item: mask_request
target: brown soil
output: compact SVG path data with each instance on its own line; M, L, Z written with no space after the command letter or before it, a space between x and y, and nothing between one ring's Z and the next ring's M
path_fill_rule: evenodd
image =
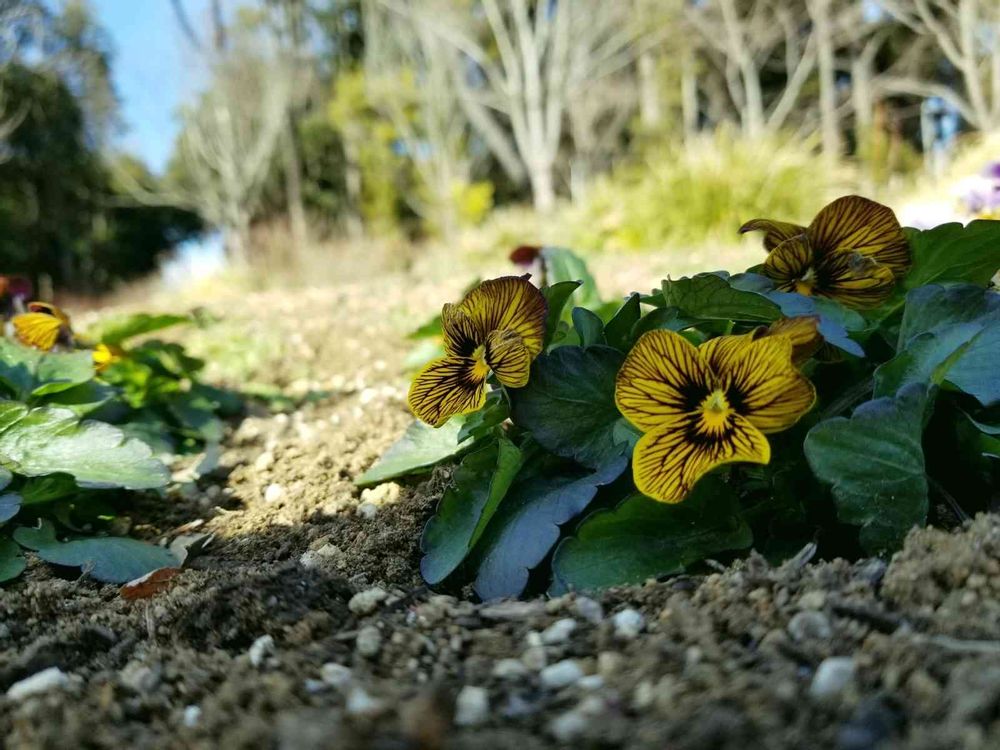
M1000 748L1000 517L984 515L957 532L918 531L890 562L791 562L775 569L756 556L707 576L684 577L606 593L597 601L577 597L483 606L427 592L417 574L419 533L448 476L443 469L421 481L385 485L363 494L351 484L408 424L400 362L408 347L400 335L461 289L467 278L453 273L444 284L359 281L328 288L219 300L235 332L274 331L281 348L253 375L303 401L289 414L270 414L260 408L232 431L215 471L195 481L180 481L162 498L145 497L134 508L135 533L151 538L169 537L173 528L199 519L215 540L163 592L149 599L124 600L116 587L76 578L33 559L26 575L0 591L0 732L7 748L512 748L527 750L567 743L582 747L710 748ZM10 685L54 665L70 678L65 685L29 698L2 697ZM642 614L639 634L616 627L614 615L629 608ZM367 612L350 598L377 585L388 594ZM837 665L848 670L846 680L829 679Z

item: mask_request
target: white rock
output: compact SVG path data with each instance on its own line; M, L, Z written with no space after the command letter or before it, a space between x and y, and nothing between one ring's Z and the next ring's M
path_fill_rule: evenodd
M248 650L248 655L250 662L253 666L258 668L263 665L267 657L275 653L275 645L273 637L269 635L262 635L253 642Z
M604 614L602 605L595 600L584 596L576 598L575 606L577 613L586 620L594 624L598 624L603 620Z
M578 687L584 690L598 690L604 686L604 680L602 676L597 674L583 676L577 683Z
M521 660L527 669L535 671L541 670L547 665L548 661L547 655L544 646L531 646L524 650L521 656Z
M149 693L159 685L161 678L161 673L159 668L154 669L137 661L131 661L118 673L122 684L138 693Z
M549 689L560 689L576 683L584 676L583 670L575 660L565 659L542 669L539 675L542 686Z
M356 514L366 519L372 519L378 514L378 506L369 502L364 502L357 506Z
M369 695L362 687L353 687L348 695L345 705L345 709L348 714L356 716L374 716L380 713L383 709L384 705L382 701Z
M541 633L541 640L543 644L552 645L566 643L577 626L576 620L569 618L564 618L554 622Z
M520 659L506 658L500 660L495 663L492 671L493 676L502 679L518 679L528 674L530 670Z
M550 733L557 741L566 743L577 739L586 732L590 724L590 718L575 708L562 714L551 721L548 728Z
M342 689L348 686L353 680L353 673L351 669L343 665L334 662L330 662L322 665L320 672L321 679L327 684L338 689Z
M57 667L50 667L12 684L7 690L6 695L8 699L17 701L46 692L53 689L66 687L69 683L69 677Z
M378 607L388 596L387 592L378 586L373 588L359 592L352 596L348 603L348 607L351 612L357 615L362 616L372 614Z
M382 643L382 635L379 629L372 625L363 627L359 630L356 639L355 646L358 653L365 658L371 658L375 656L380 652Z
M476 726L485 722L489 716L489 693L484 687L464 686L457 696L454 722L459 726Z
M197 725L201 717L202 709L197 705L192 704L185 707L183 714L182 721L185 727L191 728Z
M829 619L823 612L815 610L805 610L797 613L791 618L787 626L787 630L793 639L800 642L813 639L824 640L832 637L832 629Z
M812 698L822 701L835 698L846 690L854 683L856 668L855 660L850 657L831 657L822 661L817 669L809 689L809 693Z
M284 489L282 485L276 483L272 483L267 486L264 495L265 502L272 503L279 501L284 496Z
M629 608L616 613L612 618L615 634L619 638L625 640L633 640L641 633L645 625L645 618L639 611Z
M259 454L254 463L254 467L257 471L262 472L268 470L274 464L275 458L274 454L270 451L265 451Z
M369 488L363 490L360 497L362 503L369 502L379 506L392 503L399 499L401 491L400 485L394 482L388 482Z

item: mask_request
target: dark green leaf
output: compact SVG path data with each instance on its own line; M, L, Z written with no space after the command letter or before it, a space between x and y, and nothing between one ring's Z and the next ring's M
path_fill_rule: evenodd
M2 402L0 406L0 463L13 472L27 476L42 476L57 473L72 475L80 486L94 488L121 487L133 489L163 487L169 480L169 473L164 465L153 457L148 446L138 440L127 439L121 430L106 423L91 421L79 422L73 413L67 410L47 407L32 409L14 402Z
M560 542L553 559L553 583L549 594L558 595L571 590L594 590L620 585L639 584L646 580L683 572L687 566L720 552L748 547L752 542L751 530L740 514L738 499L732 488L718 475L712 474L699 481L692 492L681 504L661 503L639 494L632 495L613 510L598 511L582 521L575 534Z
M45 352L24 346L12 341L0 338L0 380L16 399L24 401L67 390L91 380L95 375L91 352L86 351L72 352Z
M5 493L0 496L0 525L15 517L20 511L22 504L22 499L20 494L16 493Z
M570 297L582 284L578 281L563 281L544 287L541 291L546 300L548 309L545 344L547 346L558 341L557 335L563 315L563 311Z
M911 384L939 385L950 378L950 371L984 327L980 322L966 322L952 325L922 333L910 339L907 347L892 359L878 367L875 372L875 397L892 396L905 386Z
M805 441L805 453L816 478L830 485L840 521L861 527L860 543L870 555L898 549L910 528L925 524L928 510L928 487L922 443L922 436L927 399L926 386L911 385L892 398L880 398L860 405L850 418L837 417L820 423L811 429Z
M56 539L55 529L51 522L42 520L37 528L21 527L14 532L14 539L23 546L34 551L44 560L52 564L74 567L78 567L98 581L112 583L126 583L163 567L175 567L180 563L168 549L139 541L120 537L103 537L85 538L62 542Z
M83 417L97 410L115 397L117 391L109 385L92 380L44 398L45 405L60 406L71 410L79 417Z
M551 246L542 248L541 256L545 271L545 283L551 287L561 282L572 281L580 282L581 286L580 290L576 297L576 301L580 306L596 311L602 304L596 283L583 260L569 249Z
M628 351L632 346L631 332L641 316L640 303L640 296L634 292L623 304L605 326L604 335L608 345L623 351Z
M473 590L484 600L520 596L528 582L529 572L543 561L560 537L560 527L584 512L597 494L598 488L614 482L627 467L627 459L621 456L593 473L583 475L575 468L555 467L544 456L525 466L494 516L483 538L483 552Z
M8 470L0 466L0 490L6 489L9 486L13 479L13 474Z
M379 460L354 482L359 487L376 485L395 478L413 474L425 473L442 461L455 456L473 445L473 440L460 441L459 437L467 417L460 415L451 419L441 427L436 429L418 421L414 421L406 430L403 436L386 451Z
M787 317L819 316L818 331L827 343L854 356L864 357L865 353L861 345L849 337L849 332L863 330L866 324L864 318L857 312L844 307L832 300L821 298L804 296L796 293L770 292L766 296L780 306L782 314Z
M645 333L652 330L669 330L677 332L696 324L697 321L682 317L679 310L674 307L657 307L638 320L634 326L630 335L631 341L635 342Z
M509 406L502 390L498 389L492 391L488 394L485 406L478 411L467 415L457 438L457 442L460 444L471 438L477 441L490 434L509 417Z
M963 284L948 286L934 284L914 289L907 293L897 348L903 350L916 335L955 324L969 322L985 317L991 319L1000 315L1000 294L972 285Z
M20 491L25 505L38 504L65 497L80 492L72 476L65 474L54 473L49 475L30 478L25 482Z
M618 350L603 346L582 347L564 346L538 357L533 365L529 382L525 388L510 390L513 422L530 432L539 444L556 455L575 460L593 469L606 464L610 459L623 453L625 447L615 441L614 430L617 423L622 420L614 401L615 379L625 356Z
M906 289L913 289L927 284L939 282L962 282L985 286L1000 267L1000 221L977 220L964 226L958 223L949 223L924 231L908 228L904 229L910 244L912 257L912 267L902 283Z
M775 303L758 293L737 289L731 286L728 280L712 273L703 273L690 278L663 281L663 295L665 306L676 307L684 316L712 320L730 320L752 322L773 322L781 317L781 311Z
M4 582L16 578L22 573L26 566L26 562L21 553L21 548L15 543L9 539L4 538L0 538L0 582Z
M598 315L585 308L577 307L572 310L573 326L580 340L580 344L585 347L606 343L604 329L604 323Z
M192 318L182 315L137 313L139 314L123 315L102 321L87 331L86 338L109 345L119 345L131 338L182 324L188 324L193 322Z
M475 544L513 481L522 464L522 452L506 438L501 439L466 455L452 477L452 482L442 497L436 513L428 522L421 541L421 549L425 554L421 561L421 573L428 584L435 585L441 582L458 567Z

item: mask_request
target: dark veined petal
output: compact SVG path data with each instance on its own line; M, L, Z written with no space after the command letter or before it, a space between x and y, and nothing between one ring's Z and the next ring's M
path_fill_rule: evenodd
M633 456L633 478L638 491L661 502L676 503L684 499L698 480L707 472L719 465L734 462L768 463L770 459L770 446L765 436L746 418L738 414L730 414L725 431L716 437L700 436L693 427L691 415L675 415L656 429L647 433L638 441Z
M544 342L547 313L547 305L541 292L524 277L509 276L485 281L466 295L459 307L484 335L496 330L510 330L520 335L524 345L533 357L541 352Z
M485 340L486 333L479 330L473 320L455 304L448 303L443 306L441 316L445 351L450 355L458 357L472 357L477 349Z
M26 345L47 351L54 347L64 329L64 323L60 318L45 312L29 312L14 316L12 323L17 338Z
M514 388L524 387L528 383L532 358L530 353L523 343L520 335L513 331L492 331L487 340L485 350L485 360L498 379L503 385Z
M764 336L785 336L792 342L793 350L792 357L794 363L800 364L806 361L818 351L823 344L823 338L818 329L820 317L811 315L784 318L773 323L766 328L759 328L755 334L757 338Z
M644 333L628 354L616 378L615 401L619 410L629 422L644 431L653 429L679 414L691 412L707 395L711 386L709 370L699 356L697 349L680 334L665 330L655 330Z
M760 219L755 219L745 223L739 230L741 234L753 231L764 231L764 247L769 252L784 241L796 236L805 234L806 228L792 223Z
M811 293L811 282L808 277L813 265L813 252L808 239L803 234L786 240L773 249L764 261L763 268L764 275L773 280L780 291L796 291L807 294Z
M895 285L895 277L889 267L878 263L872 258L855 253L838 252L821 259L816 268L816 282L814 290L816 294L832 298L848 307L867 308L878 306L890 296Z
M757 338L752 334L736 336L722 336L705 342L699 349L715 375L726 387L728 399L733 408L764 433L780 431L788 428L813 407L815 400L815 390L811 382L798 371L792 360L793 345L791 339L782 335Z
M909 269L910 263L909 245L894 212L888 207L860 196L852 195L835 200L820 211L808 228L808 233L819 256L841 251L855 252L870 257L889 268L895 276L901 276Z
M486 398L485 373L480 375L475 361L470 358L447 357L431 361L415 377L408 393L408 405L412 413L421 420L435 427L443 425L450 417L475 411L483 407Z

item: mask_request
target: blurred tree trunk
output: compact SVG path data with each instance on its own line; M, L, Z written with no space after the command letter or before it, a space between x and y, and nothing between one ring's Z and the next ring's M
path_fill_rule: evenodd
M299 152L296 126L293 114L289 111L286 118L285 129L282 141L287 208L293 245L298 257L307 249L309 241L309 233L302 191L302 167Z
M681 99L683 130L685 141L689 142L696 136L699 124L698 84L696 63L694 51L690 45L685 45L682 55L681 64Z
M831 0L808 0L808 6L816 39L820 95L819 95L820 129L823 156L828 163L836 161L841 155L840 125L837 109L837 102L834 37L830 14L831 8Z
M641 124L646 131L654 130L661 125L663 118L663 108L658 77L657 61L652 52L648 51L641 53L637 63L639 84L639 108Z

